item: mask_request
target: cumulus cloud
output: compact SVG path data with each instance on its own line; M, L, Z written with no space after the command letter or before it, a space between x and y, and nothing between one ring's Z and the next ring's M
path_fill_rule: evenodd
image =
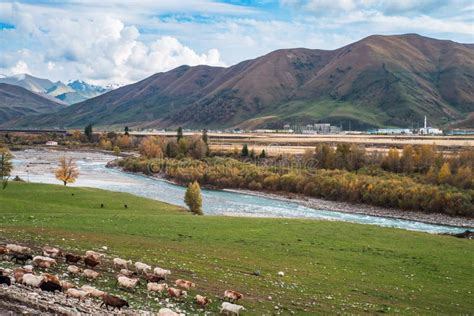
M47 77L56 80L64 80L78 78L85 79L97 84L106 84L111 83L125 84L140 80L157 72L166 71L184 64L189 65L204 64L218 66L224 65L220 58L219 50L213 48L203 53L197 53L174 37L155 35L154 40L145 42L140 39L140 33L135 25L127 25L119 19L111 16L74 18L40 14L36 15L32 11L24 10L20 4L11 5L12 20L15 26L14 30L0 30L3 41L13 41L20 45L19 49L9 49L0 56L0 72L9 75L21 73L30 73L34 75ZM21 44L25 44L25 49Z

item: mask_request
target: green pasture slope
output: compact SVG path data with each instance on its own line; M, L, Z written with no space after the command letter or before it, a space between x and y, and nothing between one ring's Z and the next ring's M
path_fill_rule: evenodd
M219 298L225 289L233 289L243 292L246 296L241 302L248 310L245 314L254 315L278 313L287 314L344 313L465 314L474 312L474 241L381 227L328 221L195 216L178 207L126 194L86 188L72 188L54 185L10 183L6 190L0 191L0 242L9 241L24 242L33 246L54 245L76 252L108 246L108 259L117 256L171 269L173 273L171 280L182 278L194 280L198 285L181 304L186 308L198 310L191 300L196 293L208 295L213 301L209 311L216 311L220 302ZM112 291L131 300L132 306L156 309L159 305L154 299L156 295L146 295L144 281L134 294L115 289L111 267L102 267L105 277L95 283L97 287ZM284 271L286 276L278 277L278 271ZM251 275L258 270L261 276ZM73 280L81 284L85 280Z

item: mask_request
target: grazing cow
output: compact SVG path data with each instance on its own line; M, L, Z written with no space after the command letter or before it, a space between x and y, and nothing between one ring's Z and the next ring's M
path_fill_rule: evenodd
M83 272L83 274L86 278L91 279L97 279L100 275L100 273L90 269L85 269Z
M33 259L32 255L28 254L18 253L12 253L11 257L13 261L14 259L16 263L20 263L20 262L25 265L26 261L31 260Z
M11 280L10 277L2 275L0 275L0 284L4 284L8 286L12 285L11 284Z
M79 274L81 271L82 270L78 267L74 265L70 265L67 267L67 271L72 274Z
M77 298L79 303L84 300L85 300L85 298L89 296L89 293L83 290L75 289L76 288L71 288L66 290L66 298L72 297L73 298Z
M55 291L62 292L63 289L61 285L51 281L45 281L40 284L40 286L39 286L42 291L55 292Z
M8 244L5 246L7 249L8 253L30 253L33 251L28 247L22 246L14 244Z
M220 312L221 314L232 315L236 315L238 316L241 311L246 310L243 306L227 302L223 302L221 306Z
M168 308L160 308L159 313L158 311L158 316L179 316L181 315L177 313Z
M168 289L168 285L164 283L158 284L160 283L151 282L147 284L147 290L153 292L157 292L162 293L163 291Z
M208 305L211 301L206 297L202 296L198 294L198 295L195 296L196 303L203 308Z
M238 300L243 298L243 294L236 291L230 290L226 290L224 293L224 298L228 299L232 302L234 302L238 301Z
M185 297L187 296L187 292L183 290L171 287L172 288L168 288L168 295L173 298L173 297L178 298Z
M162 276L150 273L145 273L145 278L147 282L153 282L157 283L158 282L163 281L166 279Z
M43 251L43 255L47 257L56 258L61 257L63 253L62 252L62 251L57 248L53 247L46 246L42 248Z
M100 259L105 257L105 255L101 253L96 252L91 250L87 250L89 251L86 251L85 256L93 259L97 261L100 261Z
M125 203L124 208L128 208L128 205L126 204Z
M192 287L193 287L197 286L193 282L181 279L177 279L175 282L176 287L177 286L185 289L188 290Z
M119 258L115 258L114 257L113 262L115 268L119 268L128 269L128 266L133 264L131 260L127 260L129 261Z
M154 274L157 275L161 276L166 279L167 276L171 275L171 271L169 270L163 269L159 267L156 267L153 271Z
M25 273L22 278L22 283L29 286L34 287L39 287L42 282L44 281L44 277L42 276L37 276L29 273Z
M118 308L120 310L123 306L129 307L129 306L128 302L118 297L105 293L102 297L103 302L102 303L100 306L101 308L104 304L105 305L107 310L109 310L108 307L110 306L114 308L111 310L115 310L115 308Z
M146 264L139 262L135 262L135 266L137 273L148 273L146 272L151 271L152 267Z
M84 285L80 288L83 290L89 293L90 296L93 297L99 298L103 296L106 293L102 291L97 289L94 287L88 285Z
M136 287L139 283L139 279L137 278L129 278L125 276L119 275L117 278L117 282L120 286L121 287L129 289L132 289Z
M83 257L79 256L69 253L68 252L65 256L66 262L71 263L78 263L82 258Z
M93 259L95 258L89 257L85 257L84 260L85 265L89 267L93 268L100 264L100 261Z

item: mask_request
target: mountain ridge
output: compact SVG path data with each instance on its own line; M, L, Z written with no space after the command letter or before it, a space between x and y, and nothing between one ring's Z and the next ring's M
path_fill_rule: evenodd
M92 85L80 80L76 80L65 83L60 81L54 82L48 79L40 78L27 74L19 74L11 76L6 76L4 75L0 77L0 83L4 83L19 86L48 98L56 98L58 102L70 105L72 104L81 102L94 97L111 90L111 89L98 86Z
M51 113L61 109L64 105L42 96L19 86L2 83L0 83L0 124L7 122L13 123L17 120L27 115Z
M319 122L326 122L361 129L386 126L415 127L420 126L425 115L438 126L461 120L474 111L474 45L434 39L414 34L387 36L373 35L335 50L326 50L299 48L277 50L257 58L244 61L229 67L193 66L181 66L169 71L155 74L138 82L112 91L64 109L55 114L20 120L21 125L27 126L33 122L41 126L58 127L79 127L91 123L102 126L126 125L141 127L168 127L185 126L193 128L267 127L280 128L286 123L300 125Z

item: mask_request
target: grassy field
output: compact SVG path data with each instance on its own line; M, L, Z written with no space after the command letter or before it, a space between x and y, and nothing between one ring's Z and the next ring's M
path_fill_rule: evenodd
M74 252L107 246L108 259L117 256L169 268L174 272L171 280L182 278L194 280L198 285L190 296L200 293L210 296L214 301L209 310L216 311L224 289L233 289L243 292L247 296L240 302L250 311L245 314L375 313L382 312L417 314L468 314L474 310L474 243L470 240L364 225L325 221L194 216L174 206L125 194L86 188L71 188L53 185L10 183L6 190L0 191L0 241L17 241L39 246L46 244L59 246ZM159 305L145 294L144 285L134 294L114 289L111 271L103 270L110 277L97 282L96 286L131 298L132 305L155 309ZM188 309L195 308L190 297L181 304ZM277 277L277 271L285 271L285 277ZM250 273L259 270L262 275L254 276ZM106 208L99 208L102 202Z

